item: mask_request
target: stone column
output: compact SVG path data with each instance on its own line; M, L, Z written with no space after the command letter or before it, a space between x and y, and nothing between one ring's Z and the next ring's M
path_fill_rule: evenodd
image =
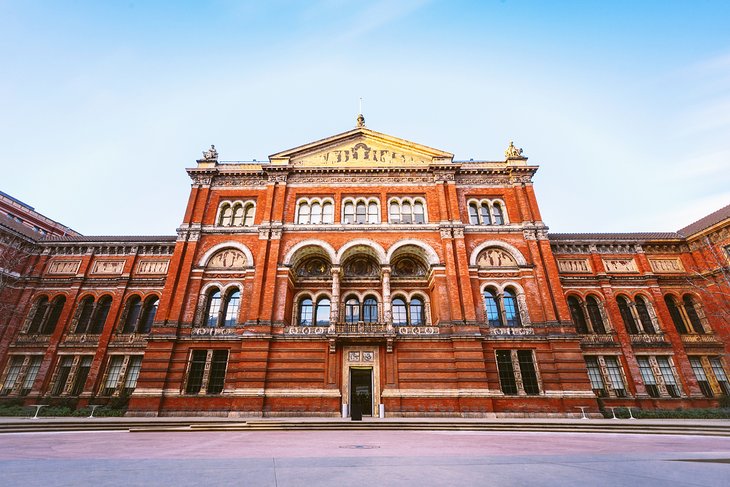
M328 332L333 333L335 332L335 324L339 321L340 303L340 267L332 267L331 271L332 279L332 297L330 311L330 324Z
M393 331L392 316L391 299L390 280L391 270L389 266L384 266L382 269L382 285L383 307L383 318L387 327L387 331Z

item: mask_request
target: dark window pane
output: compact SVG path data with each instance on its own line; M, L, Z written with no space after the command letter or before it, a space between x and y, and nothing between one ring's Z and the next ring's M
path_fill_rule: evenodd
M221 302L221 296L220 292L216 288L209 296L207 313L206 314L207 318L206 322L208 327L216 327L218 324L218 318L220 310Z
M228 356L228 350L216 350L213 351L207 390L207 394L220 394L223 390L225 378Z
M207 354L207 350L193 350L191 357L191 361L186 388L186 394L195 394L199 393L202 387L202 382L206 359Z
M330 314L331 306L329 298L322 298L317 302L316 315L316 326L328 326L330 321Z
M490 290L485 290L484 295L484 299L487 315L487 319L489 326L503 326L501 314L499 310L495 294Z
M625 326L629 334L638 334L638 329L635 321L628 306L628 303L625 297L620 296L616 299L618 304L620 313Z
M606 330L598 301L593 296L589 296L586 300L588 311L589 317L593 326L594 332L602 334L606 334Z
M636 307L642 326L646 334L655 334L657 330L655 330L648 311L646 303L641 296L636 296Z
M240 292L237 290L228 295L225 312L224 322L224 326L229 327L234 327L237 323L238 316L240 304Z
M477 205L474 203L470 204L469 204L468 208L469 216L469 223L473 225L475 225L479 224L479 218L478 216Z
M532 351L528 350L520 350L517 352L524 389L527 395L535 395L539 394L539 386L536 371L534 364Z
M158 308L159 300L157 297L150 297L145 301L144 310L142 317L140 321L139 332L142 333L149 333L151 329Z
M690 295L685 295L683 298L684 306L691 323L692 327L696 333L701 334L705 334L704 328L703 328L698 314L695 307L694 301Z
M423 309L423 302L418 298L413 298L410 304L410 325L417 326L421 326L424 324Z
M111 306L112 300L110 296L103 296L97 304L88 332L94 334L100 334L103 330Z
M82 357L79 366L71 393L71 395L80 395L83 391L84 386L89 373L92 361L92 357Z
M308 326L312 325L313 307L313 303L310 298L306 298L301 301L299 311L299 326Z
M679 310L676 304L674 297L670 295L665 295L664 300L669 312L670 316L677 331L681 334L685 334L688 332L683 319Z
M480 208L481 210L481 224L484 225L491 225L492 221L489 207L487 203L483 203Z
M48 318L41 331L41 333L51 335L54 331L66 301L65 297L61 296L53 300L51 311L49 314Z
M393 324L396 326L404 326L408 324L407 315L407 311L406 304L404 300L400 298L395 298L392 303L392 310Z
M139 296L133 296L127 300L127 313L122 332L125 333L133 333L135 330L136 324L140 314L142 305L141 300Z
M376 323L378 320L378 309L377 302L374 298L370 297L364 300L363 309L363 321L367 323Z
M80 307L80 312L76 327L75 332L76 333L82 334L87 332L92 315L94 306L94 300L91 296L86 296L82 301Z
M494 203L493 205L494 223L496 225L502 225L504 224L504 220L503 211L501 205L498 203Z
M73 357L67 356L61 357L57 378L51 395L60 395L64 389L70 373L73 361Z
M513 293L509 290L505 290L503 297L504 308L507 324L507 326L514 327L520 326L522 325L519 313L516 299Z
M575 324L577 332L581 334L588 334L588 329L583 310L578 299L574 296L571 296L567 299L571 315L571 316Z
M505 394L517 394L517 388L513 366L511 359L511 352L508 350L498 350L496 353L499 378L502 391Z
M34 334L39 332L43 319L46 314L49 305L47 297L44 296L38 300L32 320L28 330L28 334Z

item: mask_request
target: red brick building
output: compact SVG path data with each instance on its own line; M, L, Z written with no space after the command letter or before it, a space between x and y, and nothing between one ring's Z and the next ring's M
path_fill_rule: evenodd
M360 116L356 129L270 156L268 163L222 163L213 147L188 172L193 182L185 215L176 237L53 237L35 241L31 260L16 285L18 318L0 319L0 394L32 402L65 397L96 404L130 394L129 415L348 415L354 407L374 416L575 414L579 405L597 412L599 405L668 408L715 405L718 397L730 391L727 374L730 206L678 232L635 234L548 234L533 188L534 166L511 144L501 161L454 161L452 154L369 130Z

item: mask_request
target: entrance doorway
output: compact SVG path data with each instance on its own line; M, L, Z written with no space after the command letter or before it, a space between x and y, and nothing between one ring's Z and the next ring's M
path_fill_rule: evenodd
M350 405L359 404L362 415L372 416L372 368L350 368Z

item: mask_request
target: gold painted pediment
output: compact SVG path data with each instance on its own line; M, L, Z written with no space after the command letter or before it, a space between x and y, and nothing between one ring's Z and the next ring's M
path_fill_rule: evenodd
M384 167L425 166L435 163L446 163L452 161L453 155L449 153L376 132L365 128L358 128L354 130L270 156L271 164L288 164L294 166L332 167L336 166L353 167Z

